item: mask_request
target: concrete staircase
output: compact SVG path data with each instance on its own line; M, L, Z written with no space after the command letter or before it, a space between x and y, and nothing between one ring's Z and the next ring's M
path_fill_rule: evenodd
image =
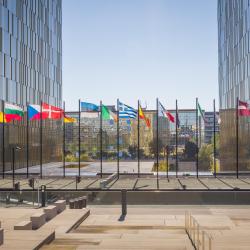
M42 249L48 250L55 249L71 249L69 250L78 249L86 249L119 250L131 249L136 250L148 250L155 249L153 250L169 249L173 250L186 249L194 249L184 229L172 229L171 227L163 226L151 226L129 225L89 225L81 226L74 232L64 235L63 238L58 238L49 245L43 247Z

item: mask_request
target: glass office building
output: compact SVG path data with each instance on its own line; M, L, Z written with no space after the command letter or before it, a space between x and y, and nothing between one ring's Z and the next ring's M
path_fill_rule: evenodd
M61 107L62 103L62 42L61 38L62 34L62 5L61 0L0 0L0 102L0 111L3 111L3 101L18 105L27 111L27 104L38 104L42 101L56 106ZM15 145L19 145L22 149L18 154L17 167L22 167L25 165L26 135L26 117L20 122L13 122L10 124L6 124L5 135L5 169L8 170L11 161L10 148ZM56 128L61 127L60 121L55 122L49 121L45 121L43 131L44 143L43 161L57 160L61 149L55 147L58 137ZM30 164L34 165L39 162L39 122L30 122L30 155L31 159ZM3 169L3 144L1 139L0 145L1 148L0 165ZM3 137L3 130L1 129L0 136Z
M221 119L220 146L220 157L221 161L220 166L220 171L236 171L236 103L237 97L243 101L249 101L250 97L250 1L246 0L238 0L234 1L222 0L218 0L218 26L219 80L220 113ZM249 119L244 117L239 117L239 169L242 171L248 171L250 168L250 146Z
M219 133L220 125L218 120L219 114L219 112L216 112L215 123L215 132L214 129L214 112L205 112L204 116L206 121L204 125L204 142L208 144L213 142L212 141L214 136L214 132L215 133L219 135Z

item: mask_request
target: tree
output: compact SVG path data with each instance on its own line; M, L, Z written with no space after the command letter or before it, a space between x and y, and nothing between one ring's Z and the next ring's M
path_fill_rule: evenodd
M204 145L200 148L199 153L199 165L201 170L204 170L209 171L211 169L211 165L213 150L212 144L206 144L208 145Z
M195 158L197 151L197 145L193 142L191 141L187 141L185 144L184 154L186 159L189 160L193 160Z
M129 145L128 150L129 153L132 159L135 159L137 155L137 146L135 145Z
M216 152L216 157L219 156L220 148L220 137L218 133L216 134L215 135ZM214 149L214 136L212 136L211 141L212 146Z
M157 141L155 137L149 144L150 151L151 155L152 153L155 157L157 153ZM162 141L159 137L158 142L158 149L159 153L163 150L164 146Z

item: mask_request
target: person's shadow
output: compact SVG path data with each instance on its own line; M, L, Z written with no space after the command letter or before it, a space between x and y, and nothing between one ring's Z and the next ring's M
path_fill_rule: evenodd
M121 214L118 220L119 221L124 221L126 216L126 214L122 214L122 216Z

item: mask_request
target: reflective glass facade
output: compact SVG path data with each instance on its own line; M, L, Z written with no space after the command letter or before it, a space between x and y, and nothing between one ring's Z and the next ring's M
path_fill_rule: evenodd
M220 140L220 171L236 171L236 111L235 109L237 97L243 101L250 101L250 13L250 0L238 0L234 1L222 0L218 0L218 41L219 63L219 86L220 108L221 125ZM239 169L242 171L248 171L250 168L250 156L249 143L250 139L249 126L249 119L240 116L239 121Z
M6 170L8 170L11 160L10 148L15 145L19 145L23 149L18 153L17 160L18 167L23 167L26 163L26 141L27 130L26 113L28 104L38 104L42 101L61 108L62 102L62 8L61 0L0 0L0 106L0 110L3 111L3 101L19 105L25 110L25 118L20 122L13 122L5 126L5 135ZM43 126L43 161L58 160L60 159L59 155L61 151L56 145L60 145L57 133L60 133L61 121L44 121ZM30 165L39 164L39 122L31 122L29 130L30 158ZM2 168L2 138L0 144L1 153L0 158ZM2 127L0 136L3 136Z
M61 29L62 25L61 8L61 0L34 0L30 1L26 0L1 0L0 3L0 92L0 99L23 106L26 106L27 103L39 104L41 100L56 106L61 106L62 92L62 72L61 68L62 62L62 54Z

